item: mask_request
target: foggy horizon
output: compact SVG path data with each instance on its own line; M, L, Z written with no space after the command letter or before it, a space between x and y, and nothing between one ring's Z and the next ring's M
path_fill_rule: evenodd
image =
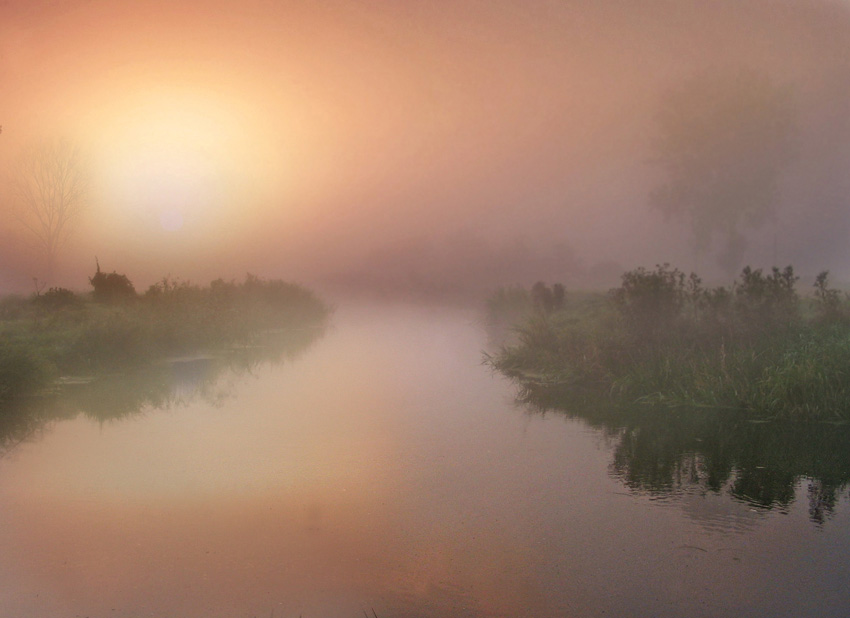
M696 261L688 221L669 219L650 205L650 195L664 177L652 160L658 111L666 92L705 72L753 71L789 92L795 112L796 154L780 172L775 225L740 225L746 242L740 264L764 268L790 264L804 277L828 268L838 284L850 280L847 250L850 149L850 6L847 2L754 0L693 5L671 0L519 3L467 1L407 3L193 2L8 2L0 6L0 126L0 164L8 171L24 148L41 139L65 139L81 148L90 182L85 211L60 251L53 285L86 290L97 259L104 270L127 274L140 291L166 275L203 284L214 278L241 279L245 273L351 288L450 290L558 280L577 288L612 286L622 271L666 262L724 283L735 277L719 266L720 238ZM32 277L45 278L44 262L12 215L8 176L4 175L0 224L0 292L33 292Z

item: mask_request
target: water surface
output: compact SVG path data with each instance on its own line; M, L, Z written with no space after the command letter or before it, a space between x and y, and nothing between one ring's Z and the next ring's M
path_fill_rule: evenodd
M114 406L130 406L120 414L109 414L109 399L98 398L99 414L76 414L95 405L83 398L7 447L0 464L0 602L3 615L21 617L344 617L375 613L383 617L740 616L844 616L850 614L850 510L843 472L847 453L825 453L823 445L793 458L809 462L780 472L775 462L740 464L747 445L725 446L730 433L690 427L684 438L664 437L665 421L603 420L523 407L514 402L515 388L480 364L486 338L471 311L394 305L340 305L331 330L297 359L253 365L238 371L211 369L204 359L185 359L173 367L166 393L117 398ZM775 497L740 488L742 472L771 477L754 482L757 488L776 487ZM716 437L716 449L699 446Z

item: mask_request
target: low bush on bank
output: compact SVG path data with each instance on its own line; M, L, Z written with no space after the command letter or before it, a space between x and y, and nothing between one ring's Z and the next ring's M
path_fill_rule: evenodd
M528 387L568 387L574 394L598 397L601 393L618 401L674 405L724 406L748 410L760 416L837 420L850 417L850 301L828 285L828 273L821 273L816 280L814 295L801 299L796 290L797 279L791 266L767 273L747 267L730 287L706 288L698 276L664 265L651 270L640 268L623 274L622 284L607 295L587 296L567 302L559 310L531 312L517 328L517 341L485 359L494 367Z
M96 291L86 296L59 288L29 298L11 297L0 302L0 403L34 392L62 374L76 375L118 370L146 364L157 358L236 346L258 345L279 330L283 334L322 327L331 309L310 291L300 285L248 275L243 282L217 280L206 286L165 278L140 295L136 294L131 282L125 275L104 275L99 268L91 282Z

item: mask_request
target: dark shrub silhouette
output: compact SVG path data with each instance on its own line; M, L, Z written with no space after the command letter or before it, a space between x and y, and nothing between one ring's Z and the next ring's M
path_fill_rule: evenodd
M656 266L654 272L641 267L623 274L621 286L611 293L615 305L624 319L628 331L636 339L643 343L655 342L670 334L671 328L681 315L685 299L687 279L683 272L664 264Z
M82 300L72 291L68 289L59 287L52 287L46 293L33 297L32 301L35 305L44 307L50 309L59 309L77 307L82 304Z
M565 301L565 287L559 283L555 283L550 289L543 281L538 281L531 289L531 298L533 306L540 312L547 314L563 309Z
M136 292L132 283L126 275L114 272L110 273L102 272L97 262L97 270L94 276L89 278L89 280L94 289L93 296L95 301L100 302L108 303L132 299L136 299Z

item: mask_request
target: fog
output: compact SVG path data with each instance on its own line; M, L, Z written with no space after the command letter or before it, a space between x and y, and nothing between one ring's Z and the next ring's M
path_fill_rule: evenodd
M246 272L356 290L454 292L547 279L582 288L611 286L624 269L666 262L722 280L730 273L719 265L723 239L715 237L703 255L695 257L693 231L687 219L668 218L650 204L650 194L666 180L654 157L660 107L667 93L699 74L751 71L786 91L794 111L795 154L778 174L773 225L739 223L744 242L739 266L793 265L803 275L829 268L838 282L850 278L847 250L850 136L850 4L836 1L735 0L692 3L679 0L378 2L133 2L12 2L0 4L0 162L8 171L28 144L45 139L69 139L84 152L89 186L85 209L60 250L50 284L85 290L97 258L104 269L126 273L140 290L166 274L203 283L216 277L239 278ZM44 259L13 214L15 203L7 174L0 189L0 286L5 291L31 291L33 278L46 279ZM746 153L731 151L731 166L747 164Z

